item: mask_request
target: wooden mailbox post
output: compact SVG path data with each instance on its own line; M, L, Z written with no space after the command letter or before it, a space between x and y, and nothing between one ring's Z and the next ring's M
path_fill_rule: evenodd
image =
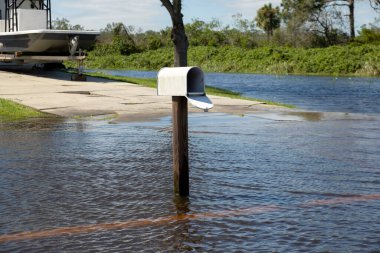
M159 71L158 76L158 95L163 96L172 96L173 124L173 169L174 189L175 193L181 196L189 196L189 176L188 141L188 110L187 101L190 101L191 104L203 110L207 111L213 107L212 103L205 93L204 74L200 68L196 67L177 67L173 68L164 68Z

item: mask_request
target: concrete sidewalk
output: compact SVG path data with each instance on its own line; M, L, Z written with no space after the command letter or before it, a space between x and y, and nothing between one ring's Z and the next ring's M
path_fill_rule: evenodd
M154 119L171 114L171 97L158 97L155 89L147 88L132 84L89 77L87 82L76 82L70 81L70 74L59 72L54 72L38 70L25 69L16 71L4 71L0 70L0 97L14 101L37 109L45 112L67 117L84 116L95 116L113 114L117 116L117 120L124 121L149 120ZM217 112L241 114L250 113L257 111L267 110L277 108L258 102L210 96L215 106L210 112ZM189 105L189 112L200 112L200 110L193 108Z

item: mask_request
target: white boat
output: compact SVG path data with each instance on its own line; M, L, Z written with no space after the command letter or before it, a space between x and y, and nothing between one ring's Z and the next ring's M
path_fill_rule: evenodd
M94 45L96 38L100 33L96 31L59 30L52 30L51 9L51 4L50 0L0 0L0 61L6 59L14 58L13 55L20 56L44 56L47 60L46 56L69 56L73 57L78 54L78 50L85 50ZM12 57L6 57L7 55Z

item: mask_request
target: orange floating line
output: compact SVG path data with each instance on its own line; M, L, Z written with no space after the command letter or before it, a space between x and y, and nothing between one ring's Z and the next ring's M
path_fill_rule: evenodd
M319 200L315 200L307 202L301 206L304 206L302 207L317 206L326 205L345 204L349 204L349 203L365 201L376 200L380 199L380 194L375 194L371 195L363 195L348 197L340 197L331 199Z
M80 226L74 227L65 227L42 231L32 231L6 235L0 236L0 243L12 241L25 240L37 239L53 237L60 236L65 236L77 234L83 234L104 231L122 229L138 227L157 225L166 224L174 219L171 217L165 217L167 218L151 219L141 219L122 222L108 223L101 224Z
M233 210L196 214L182 214L153 219L142 219L111 223L104 223L100 224L58 228L44 231L33 231L11 234L0 236L0 243L3 243L13 241L29 240L47 238L61 236L67 236L77 234L95 233L96 232L107 231L140 227L155 226L163 225L178 221L187 220L212 219L215 218L231 217L236 216L262 213L279 210L279 207L273 206L261 206L244 209Z
M198 214L182 214L153 219L143 219L131 220L122 222L108 223L70 227L57 228L43 231L31 231L5 235L0 236L0 243L4 243L13 241L30 240L78 234L83 234L114 230L140 227L157 226L168 224L173 222L189 220L212 219L230 217L264 213L285 210L287 208L273 205L268 205L266 206L262 206L233 210L228 210L216 212L210 212ZM311 208L315 206L327 205L344 204L363 201L378 200L380 199L380 194L374 194L372 195L365 195L349 197L340 197L331 199L310 201L300 205L299 207L307 208Z

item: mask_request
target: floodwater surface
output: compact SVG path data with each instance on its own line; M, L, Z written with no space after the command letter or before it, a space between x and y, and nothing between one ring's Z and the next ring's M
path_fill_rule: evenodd
M15 125L2 124L0 128L0 252L380 252L380 118L378 113L341 112L311 119L301 114L281 115L262 113L240 116L210 113L191 114L189 119L191 196L185 199L174 197L172 187L171 121L169 116L157 122L109 124L103 121L24 122Z
M205 73L205 82L208 85L235 91L249 97L257 98L290 104L294 105L300 108L317 111L334 112L363 113L380 113L380 78L345 77L317 76L285 76L281 75L277 76L272 75L246 74L214 73ZM104 70L103 72L113 75L126 76L145 78L156 78L158 72L148 71L108 71Z

